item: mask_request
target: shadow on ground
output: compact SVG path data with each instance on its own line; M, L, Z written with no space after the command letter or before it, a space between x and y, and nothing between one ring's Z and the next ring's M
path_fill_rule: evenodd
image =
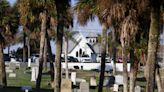
M20 87L8 86L10 87L0 88L0 92L23 92L25 91L21 90L21 87ZM53 92L53 89L41 89L41 91L39 92ZM35 89L33 87L32 91L28 91L31 92L35 92Z

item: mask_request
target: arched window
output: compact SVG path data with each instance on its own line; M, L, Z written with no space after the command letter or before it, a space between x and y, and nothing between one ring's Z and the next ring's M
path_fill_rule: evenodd
M95 41L96 40L93 40L93 44Z
M78 57L78 50L76 53L76 57Z
M82 49L79 50L79 55L82 56Z

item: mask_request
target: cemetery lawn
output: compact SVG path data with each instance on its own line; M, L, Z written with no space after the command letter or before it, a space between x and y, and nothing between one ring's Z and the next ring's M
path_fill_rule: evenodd
M32 86L33 89L34 90L29 92L35 92L35 82L31 82L31 75L30 70L23 70L17 69L16 72L16 78L9 78L7 73L7 80L8 86L5 88L0 88L0 92L24 92L22 91L21 90L21 86ZM93 71L89 71L75 70L77 73L77 78L81 78L86 80L89 84L90 77L92 76L96 76L97 83L98 85L99 76L99 72ZM41 92L53 92L53 90L49 84L48 86L50 79L50 75L47 73L43 72L41 86ZM144 90L145 86L145 79L143 77L143 72L141 72L138 77L137 82L136 84L141 86ZM103 92L111 92L113 91L109 91L109 88L104 87ZM90 92L97 92L98 87L94 88L96 89L90 89ZM111 74L107 73L106 72L105 76L109 76ZM64 74L63 77L65 76ZM77 84L79 84L78 82Z

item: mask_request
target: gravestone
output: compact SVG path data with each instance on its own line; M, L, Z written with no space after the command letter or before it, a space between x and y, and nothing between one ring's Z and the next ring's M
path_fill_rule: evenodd
M73 83L73 85L76 85L76 72L72 72L71 75L71 80Z
M109 77L105 77L104 79L103 86L108 86L109 81Z
M136 86L135 88L135 92L141 92L141 87L140 86Z
M32 68L31 77L31 81L36 81L36 80L38 76L38 72L39 70L37 66L33 67Z
M97 86L96 79L96 77L91 77L90 80L90 86Z
M16 73L9 73L9 78L16 78Z
M118 84L114 84L113 89L114 92L118 92L119 90L119 85Z
M13 58L11 58L10 60L11 62L15 62L17 61Z
M16 63L12 62L9 63L9 68L13 70L17 69L16 68Z
M10 70L10 67L5 67L6 70Z
M61 92L72 92L72 81L68 79L62 79L61 84Z
M121 75L115 75L115 84L119 84L122 85L123 83L123 76Z
M39 65L39 58L36 58L35 61L35 63L38 67Z
M13 73L14 71L10 69L8 69L7 68L6 73Z
M80 92L89 92L89 83L85 82L81 82L80 85Z
M29 58L28 61L28 67L31 67L31 58Z

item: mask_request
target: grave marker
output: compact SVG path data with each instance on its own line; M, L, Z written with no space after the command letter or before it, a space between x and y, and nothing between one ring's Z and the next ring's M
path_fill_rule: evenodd
M61 92L72 92L72 81L68 79L62 79L61 84Z
M73 83L73 85L76 85L76 72L72 72L71 75L71 80Z
M140 86L136 86L135 88L135 92L141 92L141 87Z
M80 85L80 92L89 92L89 83L85 82L81 82Z

